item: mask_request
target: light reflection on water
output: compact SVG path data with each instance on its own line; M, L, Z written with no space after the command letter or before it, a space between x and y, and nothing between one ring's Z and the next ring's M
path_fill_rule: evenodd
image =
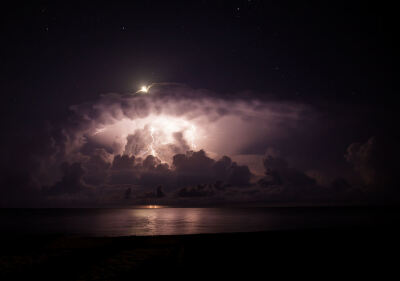
M7 209L0 210L0 229L1 233L71 234L97 236L155 235L171 235L186 234L232 232L263 231L289 229L347 226L359 225L364 226L381 222L386 213L377 213L368 209L346 208L231 208L177 208L153 205L136 208L114 209Z
M139 205L132 208L145 209L155 209L164 208L168 208L168 206L160 205Z

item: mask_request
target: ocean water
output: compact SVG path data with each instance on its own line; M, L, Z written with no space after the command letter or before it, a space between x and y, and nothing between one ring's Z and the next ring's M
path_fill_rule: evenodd
M198 234L205 233L240 232L282 230L316 228L361 227L393 227L399 222L400 213L397 209L356 207L344 207L340 208L326 207L279 207L257 208L180 208L153 206L145 206L140 208L88 209L0 209L0 233L5 235L12 234L56 234L98 236L162 235Z

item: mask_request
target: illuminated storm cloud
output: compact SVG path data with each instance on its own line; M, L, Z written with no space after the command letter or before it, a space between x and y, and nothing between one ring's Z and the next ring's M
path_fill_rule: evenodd
M76 155L82 148L95 147L104 149L113 155L126 155L144 158L148 155L152 155L158 158L163 162L171 163L173 155L191 150L203 149L211 156L215 158L225 155L240 155L250 146L255 143L273 141L286 136L293 125L300 126L305 120L309 109L305 105L275 102L264 102L257 100L244 101L239 99L229 101L216 98L207 92L180 87L153 88L149 94L128 94L124 95L114 94L104 95L96 102L79 105L72 107L78 126L67 130L66 159L76 160Z
M218 98L212 93L180 86L152 87L147 94L135 93L102 95L97 101L71 106L72 113L67 124L64 125L59 135L53 135L50 146L52 153L42 158L36 173L32 176L52 203L54 198L103 202L118 201L127 188L132 190L132 197L140 201L143 196L156 197L166 191L168 198L219 197L226 186L230 186L228 198L233 198L234 189L252 186L257 189L257 181L264 176L265 168L262 160L268 148L278 143L297 138L299 132L308 125L313 116L313 110L306 105L294 103L251 99L234 99L230 100ZM160 192L154 192L154 188L161 186Z

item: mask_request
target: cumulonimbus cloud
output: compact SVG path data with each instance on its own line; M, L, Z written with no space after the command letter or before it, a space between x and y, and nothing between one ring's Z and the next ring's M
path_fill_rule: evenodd
M68 124L62 130L62 137L57 140L55 144L58 148L54 151L59 155L51 157L61 162L90 162L93 157L100 158L99 153L104 161L111 163L115 155L125 155L143 158L150 154L171 165L174 154L185 153L189 150L204 150L215 159L224 155L240 155L256 144L282 138L289 133L291 128L301 126L309 118L310 108L301 104L273 101L266 102L254 99L241 100L237 98L230 100L222 99L206 91L173 86L171 87L153 88L149 94L114 94L102 95L97 101L71 106L72 114ZM54 161L50 164L55 165Z
M50 196L66 194L78 194L83 190L107 190L113 188L121 188L125 191L130 189L129 198L147 195L162 183L163 190L169 191L181 189L180 195L186 197L196 194L204 194L204 184L216 190L221 190L226 186L240 187L255 183L254 170L249 169L246 163L236 163L232 158L249 159L249 152L262 164L260 160L269 144L291 136L292 130L299 131L312 118L313 110L307 105L290 102L244 98L222 98L208 91L192 89L178 85L154 88L148 93L110 94L102 95L95 101L72 106L70 118L57 131L48 138L48 152L36 157L37 168L30 177L37 185L42 186L43 194ZM134 193L143 188L140 196ZM214 193L206 191L207 196Z

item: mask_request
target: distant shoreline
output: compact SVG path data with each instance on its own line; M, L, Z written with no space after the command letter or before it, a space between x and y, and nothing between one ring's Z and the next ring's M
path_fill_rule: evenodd
M279 204L255 204L251 205L247 204L231 204L209 205L202 204L202 205L162 205L156 204L142 205L118 205L96 206L74 207L0 207L0 210L12 210L35 209L148 209L153 207L150 206L155 206L154 208L369 208L392 209L400 209L400 204L391 204L387 205L379 204L370 204L366 203L364 204L356 204L358 205L350 204L313 204L315 205L306 204L302 205L302 204L285 205Z

